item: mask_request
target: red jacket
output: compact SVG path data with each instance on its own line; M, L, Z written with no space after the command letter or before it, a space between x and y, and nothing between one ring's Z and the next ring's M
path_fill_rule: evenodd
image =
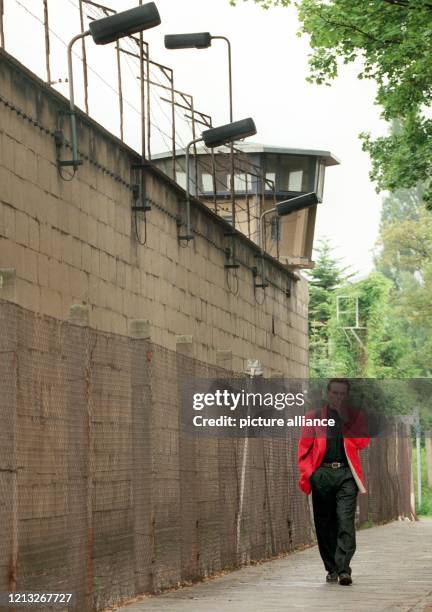
M310 426L304 425L298 447L298 463L300 474L299 487L307 496L311 491L310 477L313 473L322 463L327 448L326 427L320 426ZM367 427L364 413L348 408L348 420L343 426L342 431L344 439L344 447L350 469L361 493L366 493L365 483L358 450L364 449L370 442L370 437L367 437ZM323 419L328 417L328 404L323 404L320 415L317 411L311 411L304 415L306 419L318 418ZM352 437L361 435L365 437Z

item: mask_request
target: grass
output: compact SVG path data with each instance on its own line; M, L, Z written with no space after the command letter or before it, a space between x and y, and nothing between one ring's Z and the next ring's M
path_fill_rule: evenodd
M414 487L416 499L416 511L419 516L432 516L432 487L427 486L426 457L426 451L424 447L421 448L421 464L422 496L422 501L421 505L418 505L417 492L417 455L416 448L414 445L413 452L412 461L414 481Z
M374 525L374 523L372 521L368 519L368 520L361 524L358 529L360 530L372 528Z

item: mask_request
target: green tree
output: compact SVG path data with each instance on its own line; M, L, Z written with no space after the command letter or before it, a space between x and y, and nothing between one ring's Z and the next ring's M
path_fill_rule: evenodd
M387 414L410 413L413 406L424 406L422 421L430 423L430 380L424 379L426 388L409 377L419 376L413 355L412 331L407 331L407 325L394 304L395 282L378 271L374 271L362 280L351 282L351 276L333 255L329 240L324 240L318 245L315 268L309 273L310 287L310 310L309 314L310 344L310 376L315 379L317 395L325 394L326 378L338 376L352 378L352 395L357 405L375 409L378 413ZM400 194L385 205L383 216L386 220L383 225L393 224L412 200ZM418 223L423 216L429 219L430 215L421 208ZM412 213L413 221L417 215Z
M430 306L432 299L432 220L429 213L422 208L418 191L410 194L398 192L386 199L383 210L379 241L380 251L375 261L377 269L393 281L390 302L393 315L398 322L400 333L408 340L408 347L405 358L407 372L412 376L432 376L432 310Z
M425 201L429 202L432 197L432 186L430 170L432 163L432 123L428 111L432 97L432 0L371 0L360 2L349 0L299 0L295 4L298 10L302 33L309 35L311 48L309 80L319 84L328 84L337 76L341 62L348 64L360 58L361 66L358 79L373 79L377 85L376 103L382 107L382 115L385 120L397 123L389 135L373 139L369 133L362 134L364 149L369 152L372 162L371 178L377 181L377 189L393 191L400 188L411 188L420 182L425 185ZM291 5L293 0L253 0L264 8Z
M409 407L417 406L421 408L422 427L426 430L432 426L432 413L430 405L431 389L431 369L432 348L431 344L432 318L430 307L432 296L432 222L430 214L424 210L422 186L409 190L399 190L388 195L384 200L381 218L379 245L380 249L375 261L376 268L392 281L389 297L389 315L392 320L393 337L399 339L399 347L404 347L397 361L397 368L393 368L391 375L411 379L404 381L405 388L397 392Z
M335 293L334 300L344 297L340 303L341 311L338 318L335 305L328 326L330 341L329 355L336 368L334 375L352 377L398 378L402 375L400 362L406 351L406 341L398 332L398 327L390 307L389 299L392 282L379 272L373 272L364 279L344 286ZM355 314L356 306L358 310L358 329Z
M331 374L333 366L329 359L328 347L329 343L328 323L332 316L333 310L333 303L332 296L338 287L344 284L352 275L347 272L348 268L341 266L340 261L334 257L332 248L328 239L323 239L318 244L316 251L316 259L315 266L309 273L309 336L310 368L312 377L325 377Z

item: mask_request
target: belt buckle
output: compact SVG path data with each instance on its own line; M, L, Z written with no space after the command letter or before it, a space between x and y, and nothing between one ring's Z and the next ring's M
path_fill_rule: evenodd
M331 465L332 468L335 469L339 468L341 464L338 462L332 462Z

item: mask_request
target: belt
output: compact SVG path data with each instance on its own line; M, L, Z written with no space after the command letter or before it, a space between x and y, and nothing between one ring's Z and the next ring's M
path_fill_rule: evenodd
M347 467L347 463L333 462L331 463L322 463L321 466L335 469L343 467Z

